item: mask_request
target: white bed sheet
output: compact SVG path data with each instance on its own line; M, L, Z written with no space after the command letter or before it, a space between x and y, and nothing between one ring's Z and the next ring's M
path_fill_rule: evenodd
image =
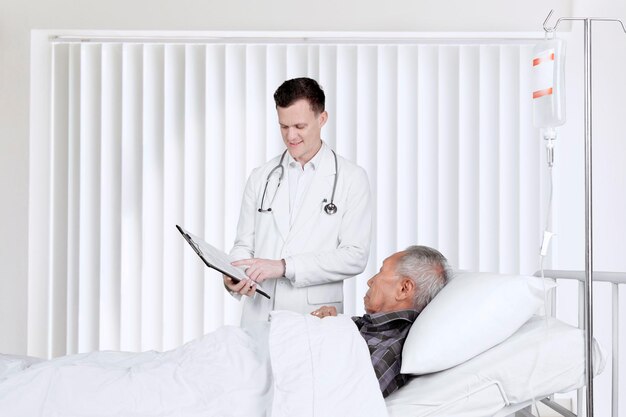
M519 403L557 392L567 392L583 386L585 368L583 331L552 318L547 319L537 316L528 321L514 335L495 347L462 364L448 370L414 378L404 387L387 398L386 403L390 417L411 416L482 417L494 415L508 405ZM596 375L603 370L606 358L597 342L594 339L594 371Z

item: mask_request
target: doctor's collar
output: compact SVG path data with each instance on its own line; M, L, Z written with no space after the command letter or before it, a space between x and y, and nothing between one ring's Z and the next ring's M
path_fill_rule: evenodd
M306 163L302 166L295 160L288 151L286 156L287 162L287 166L291 168L302 167L304 170L306 166L310 166L311 168L315 170L319 167L320 161L322 157L322 154L327 152L328 147L324 141L322 141L322 145L316 154Z

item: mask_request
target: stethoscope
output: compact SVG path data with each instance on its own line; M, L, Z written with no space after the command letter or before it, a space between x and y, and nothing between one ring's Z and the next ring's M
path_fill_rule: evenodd
M272 211L271 205L272 205L278 189L281 183L284 173L283 161L287 152L285 149L280 159L279 164L272 169L267 176L262 196L260 208L259 207L258 212L265 213ZM334 197L337 183L338 167L337 156L334 150L330 149L334 156L335 170L335 175L333 187L330 202L324 205L324 211L329 215L335 214L337 211L337 207L334 203ZM263 205L270 179L275 172L279 172L278 183L273 197L268 208L263 210ZM324 198L322 203L326 203L328 199Z

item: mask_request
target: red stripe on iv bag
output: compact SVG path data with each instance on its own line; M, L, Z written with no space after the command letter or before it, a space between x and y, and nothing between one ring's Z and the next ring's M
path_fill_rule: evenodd
M554 53L551 53L547 58L545 57L538 57L533 59L533 66L536 66L540 64L546 60L554 61L555 57Z
M544 96L553 94L553 88L549 88L545 89L539 90L533 92L533 99L535 99Z

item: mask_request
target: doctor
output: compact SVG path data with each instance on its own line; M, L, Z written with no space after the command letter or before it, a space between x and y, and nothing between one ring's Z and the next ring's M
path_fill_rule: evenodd
M235 243L230 255L237 260L233 265L245 268L248 279L235 284L229 277L224 276L224 284L233 296L244 298L241 325L267 319L271 310L289 310L308 314L324 305L335 306L339 312L343 312L343 281L364 271L369 255L371 228L371 198L367 174L362 168L336 154L321 138L321 130L327 121L324 92L315 80L308 78L296 78L284 82L274 94L280 129L286 150L252 172L245 188ZM272 297L268 299L256 293L257 284L262 284L263 289Z

